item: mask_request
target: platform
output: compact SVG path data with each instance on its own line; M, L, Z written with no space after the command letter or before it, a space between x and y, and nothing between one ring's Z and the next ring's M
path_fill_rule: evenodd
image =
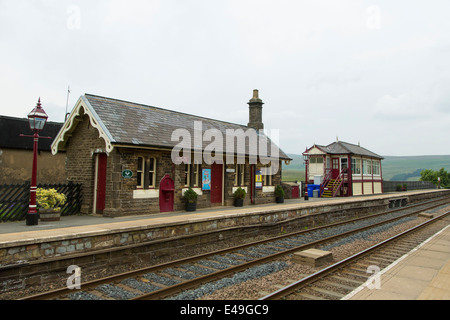
M166 225L183 222L206 220L217 217L221 218L265 212L276 211L280 209L285 210L298 209L347 203L360 203L366 201L401 198L426 194L447 192L450 196L450 190L420 190L398 193L391 193L343 198L309 198L309 200L299 199L286 199L284 204L270 204L250 206L238 208L236 207L218 207L214 208L198 209L194 212L185 212L187 211L146 215L141 215L118 217L104 217L100 215L78 215L61 217L61 221L45 222L39 222L39 225L33 226L26 226L25 221L15 222L0 223L0 248L10 242L25 241L32 239L46 238L58 235L73 234L78 234L77 231L88 232L96 230L100 232L107 230L121 229L131 227ZM67 228L79 227L82 229L67 229Z
M380 287L371 289L366 286L362 286L342 299L345 300L450 300L450 225L392 264L380 272Z
M64 257L81 256L98 252L106 252L111 249L123 250L129 248L133 250L139 246L170 241L179 241L176 246L189 245L190 238L197 236L205 243L221 240L226 231L234 232L238 236L246 236L241 230L282 224L294 220L300 227L299 221L323 223L338 219L348 218L356 212L371 212L385 210L395 201L407 199L408 204L444 195L450 197L450 190L421 190L396 193L392 193L344 198L334 198L326 199L318 198L286 200L284 204L272 204L241 207L221 207L202 209L192 212L177 212L147 215L110 218L99 216L76 216L62 217L60 222L41 222L36 226L26 226L24 222L13 222L0 224L0 268L10 265L25 263L32 263ZM154 246L145 250L146 254L153 253ZM173 250L173 247L167 247L163 250Z

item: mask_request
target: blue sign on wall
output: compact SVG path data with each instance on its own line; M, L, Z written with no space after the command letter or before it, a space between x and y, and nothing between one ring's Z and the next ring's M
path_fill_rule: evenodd
M202 169L202 190L211 190L211 169Z

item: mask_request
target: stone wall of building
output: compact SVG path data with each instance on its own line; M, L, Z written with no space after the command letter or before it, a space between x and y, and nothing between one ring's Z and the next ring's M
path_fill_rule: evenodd
M82 213L89 214L93 213L94 192L95 170L95 155L99 153L103 153L105 149L105 144L104 140L99 138L98 130L91 126L88 116L85 115L81 117L76 129L72 134L69 141L66 146L66 170L67 180L82 184L83 192ZM111 160L108 157L108 166Z
M125 148L115 148L108 158L106 207L103 215L110 216L134 215L160 213L159 200L159 184L165 175L169 175L174 181L175 186L174 197L174 211L184 211L186 204L182 193L188 188L184 183L184 164L176 165L172 162L171 153L167 151L148 150ZM138 157L147 158L154 158L156 162L155 188L137 189L137 173ZM233 190L235 190L235 166L231 164L225 164L223 177L224 197L224 206L230 206L234 204ZM281 182L281 171L273 177L273 187L256 190L256 204L271 203L275 201L274 191L269 191ZM201 172L199 186L193 187L199 195L197 201L197 208L211 208L211 191L201 190ZM247 194L243 205L251 205L250 194L250 164L245 165L245 183ZM123 170L130 170L134 173L132 178L125 178L121 175ZM211 169L210 165L203 163L201 169ZM256 169L260 170L259 164Z
M172 162L170 151L140 148L115 147L113 151L107 155L106 191L104 216L142 215L160 213L159 198L159 185L164 176L169 175L175 182L174 202L174 211L184 211L186 205L183 194L187 187L184 182L185 170L184 164L176 165ZM90 125L89 119L86 115L81 117L76 129L73 133L66 147L67 160L66 164L67 180L83 184L83 197L82 212L89 214L94 212L95 165L97 154L105 153L105 141L100 138L97 130ZM145 159L154 158L156 162L155 182L154 187L146 188L139 188L137 183L138 157ZM235 188L235 164L224 164L223 182L224 194L224 205L232 206L234 202L233 192ZM281 182L281 170L273 178L271 187L256 190L256 204L271 203L275 202L274 187ZM199 186L194 188L199 194L196 208L211 208L211 192L201 190L201 171L199 176ZM247 192L244 205L250 205L250 182L251 176L250 165L247 160L244 179ZM130 170L133 174L131 178L122 176L123 170ZM211 168L209 164L203 163L200 168ZM257 164L255 170L261 170L261 165Z

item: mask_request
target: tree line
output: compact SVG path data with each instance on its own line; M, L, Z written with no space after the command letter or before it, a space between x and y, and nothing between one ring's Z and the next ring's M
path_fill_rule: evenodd
M443 188L450 188L450 173L449 173L443 168L442 167L439 171L435 170L427 169L420 172L421 176L420 181L427 181L431 182L436 185L438 185L439 183L439 179L440 177L440 187Z

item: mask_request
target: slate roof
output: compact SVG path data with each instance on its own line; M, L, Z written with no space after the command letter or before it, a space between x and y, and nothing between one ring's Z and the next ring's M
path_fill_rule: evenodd
M18 118L6 116L0 116L0 128L1 132L0 137L0 148L22 149L27 150L33 150L33 139L29 137L20 137L20 134L28 135L32 135L35 133L29 128L28 118ZM41 136L51 137L53 139L39 139L38 144L38 150L47 151L51 150L51 145L61 128L63 124L49 121L46 124L43 130L38 133Z
M194 140L194 125L195 121L201 121L203 134L207 129L215 129L219 130L223 138L223 149L218 151L226 152L226 129L241 129L245 132L250 128L247 126L211 119L141 104L104 97L89 94L85 94L84 97L88 102L91 108L109 137L113 145L127 145L132 146L172 148L180 143L177 141L171 141L172 133L177 129L186 129ZM290 159L283 151L273 144L278 149L280 159ZM195 149L200 149L200 144L191 140L191 146ZM210 141L202 141L202 150L213 142ZM271 150L271 142L268 138L267 150L269 157ZM258 134L264 135L262 132Z
M383 159L383 157L358 145L340 141L337 141L325 147L322 147L327 153L332 154L351 154L365 156L375 158Z

